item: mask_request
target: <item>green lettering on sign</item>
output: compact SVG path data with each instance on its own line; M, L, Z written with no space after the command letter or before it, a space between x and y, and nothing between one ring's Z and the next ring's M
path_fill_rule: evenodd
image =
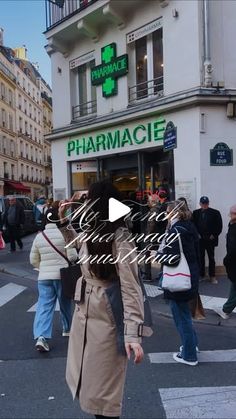
M140 124L131 128L125 128L121 129L117 128L115 130L102 133L101 132L87 137L83 137L69 140L67 144L67 153L68 157L75 155L83 155L90 154L128 147L131 149L139 145L147 143L149 146L151 142L154 145L162 145L165 128L165 118L158 118L157 120L144 124Z
M91 70L91 83L95 86L102 85L102 91L104 97L109 97L117 94L118 88L118 83L117 79L127 74L128 72L128 57L127 53L117 58L116 49L116 43L111 43L101 49L101 58L102 64L94 67Z

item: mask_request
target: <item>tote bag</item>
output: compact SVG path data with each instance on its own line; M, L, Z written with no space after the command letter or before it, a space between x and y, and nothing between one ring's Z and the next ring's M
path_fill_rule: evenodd
M182 242L180 236L178 238L179 242L180 254L180 261L178 265L179 266L164 265L163 269L163 273L162 288L171 292L177 292L186 291L191 289L191 277L190 270L183 251ZM176 231L178 233L177 228Z

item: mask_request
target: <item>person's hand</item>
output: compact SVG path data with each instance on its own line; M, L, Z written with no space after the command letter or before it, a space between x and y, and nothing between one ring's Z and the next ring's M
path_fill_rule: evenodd
M142 347L139 343L125 343L125 347L127 356L130 361L131 353L132 350L134 353L134 364L141 363L141 362L144 356L144 353Z
M209 240L214 240L215 239L214 235L211 234L209 238L211 239Z

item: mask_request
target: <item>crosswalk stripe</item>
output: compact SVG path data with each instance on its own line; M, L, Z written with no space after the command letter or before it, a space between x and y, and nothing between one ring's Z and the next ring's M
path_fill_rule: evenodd
M26 289L26 287L12 283L9 283L0 288L0 307L1 307L10 301Z
M198 354L198 358L199 362L204 363L228 362L236 362L236 349L230 349L228 350L220 350L206 351L202 351ZM173 363L177 364L175 360L173 358L173 352L161 352L159 353L149 353L148 356L151 363L164 364L168 364Z
M225 302L226 302L227 298L218 297L214 297L210 296L200 295L204 309L208 309L212 310L217 307L223 308L222 307ZM149 284L145 284L145 287L148 297L156 297L163 294L163 291L159 289L158 288L157 286ZM236 313L236 308L232 311L235 313Z
M37 307L37 303L34 304L34 305L27 310L27 312L35 312ZM57 299L55 311L59 311L60 310L59 305L59 303Z
M167 419L194 419L198 418L205 419L213 419L224 418L229 419L236 418L236 390L236 386L223 386L221 387L195 387L185 388L161 388L159 391ZM232 412L235 412L235 416L232 416Z

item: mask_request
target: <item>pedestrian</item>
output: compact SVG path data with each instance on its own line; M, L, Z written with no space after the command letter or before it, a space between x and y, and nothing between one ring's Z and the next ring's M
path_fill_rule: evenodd
M21 239L21 235L23 226L25 221L24 209L21 203L17 201L15 196L9 196L8 201L9 205L7 205L6 210L4 214L3 221L3 225L5 225L7 235L9 239L10 243L10 251L15 253L16 249L16 241L20 249L23 249L23 243Z
M199 292L198 292L196 296L191 300L189 301L189 305L193 319L197 320L201 320L205 319L205 314L203 306ZM183 202L185 205L187 210L190 211L189 209L188 203L185 197L179 197L178 200L179 201ZM192 213L190 212L191 214L191 222L192 220Z
M33 327L34 338L36 341L36 349L41 352L48 352L50 349L47 340L52 337L53 316L57 299L59 302L62 325L62 336L69 336L71 322L71 301L63 295L62 290L60 276L60 269L69 266L65 260L53 247L54 246L72 262L77 260L77 250L69 248L65 251L65 242L63 237L54 220L58 221L58 212L49 209L47 214L47 221L44 232L38 233L33 242L30 254L30 263L39 270L38 281L38 302ZM47 239L45 238L44 234L46 235Z
M203 280L205 277L205 253L206 251L208 256L209 262L209 279L212 284L217 284L218 282L215 276L215 249L218 245L218 238L222 231L222 218L220 212L217 210L209 207L209 198L206 196L202 196L200 199L200 209L193 211L193 221L198 231L200 238L200 275Z
M44 212L44 208L46 204L46 200L44 196L42 194L36 201L33 208L34 218L35 216L35 221L39 229L41 229L45 226L43 226Z
M226 255L224 259L224 263L228 277L231 282L229 297L223 306L223 308L215 308L214 311L224 319L228 319L233 311L236 307L236 205L233 205L230 209L230 221L228 227L228 231L226 237Z
M105 240L101 243L92 240L82 243L78 259L89 256L93 258L111 255L110 262L99 263L99 261L92 262L85 259L81 266L83 277L77 281L75 296L76 307L74 313L69 341L66 378L73 396L79 398L82 410L93 415L97 418L118 418L121 413L122 399L126 373L127 361L133 350L135 363L141 362L143 357L143 350L141 345L144 316L143 298L138 276L138 264L130 264L131 257L127 254L134 249L135 245L125 240L130 234L122 218L112 223L108 221L104 224L103 220L108 220L109 198L120 199L119 191L109 182L101 181L90 186L88 197L88 202L93 202L94 227L91 225L90 233L103 225L100 235L108 236L113 233L113 240ZM117 341L121 336L116 327L114 312L114 303L118 312L123 309L124 320L121 325L121 329L124 329L122 353L118 351ZM108 297L108 291L117 286L121 293L121 300L115 299L112 305ZM71 230L65 225L60 228L67 238ZM63 210L61 216L63 222L64 215ZM126 256L125 261L121 261ZM91 221L91 213L89 217Z
M198 234L194 225L191 221L191 214L185 205L179 206L180 201L176 201L168 203L167 213L171 212L172 218L168 223L168 235L165 239L165 242L168 242L168 237L180 233L180 236L185 257L189 266L191 277L191 289L187 291L171 292L164 289L164 298L169 300L174 321L181 339L180 351L173 354L173 358L177 362L183 363L191 366L195 366L198 364L197 355L198 339L195 330L193 326L191 313L189 305L189 301L193 300L198 295L199 271L199 243ZM171 243L171 247L167 246L162 246L162 252L166 255L175 255L180 256L179 240L176 240ZM177 277L175 281L179 281ZM165 264L169 262L164 262Z

